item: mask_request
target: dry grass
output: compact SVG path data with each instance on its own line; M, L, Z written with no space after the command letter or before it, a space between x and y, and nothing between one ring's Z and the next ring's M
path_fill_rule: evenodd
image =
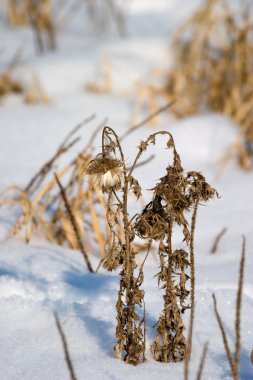
M20 56L20 52L17 52L14 56L11 61L7 66L4 71L0 73L0 99L7 95L12 93L16 94L20 94L24 93L24 87L22 83L14 78L13 77L13 72L18 65L19 63Z
M232 9L225 0L207 0L203 7L199 10L179 29L174 38L173 44L175 57L173 66L167 77L166 93L169 98L178 99L178 107L172 108L176 115L180 117L200 113L207 109L222 113L229 116L241 126L242 141L237 149L240 165L247 170L251 165L253 138L253 92L252 88L253 80L253 38L252 17L246 5L241 5L237 12Z
M29 25L34 33L35 45L38 52L41 53L48 49L56 49L56 28L53 15L53 11L52 0L8 0L7 6L8 8L8 13L9 23L13 26L19 27L22 26Z
M58 170L58 179L64 182L65 193L68 200L68 204L76 223L81 238L78 241L75 229L73 229L73 223L69 217L69 211L66 212L66 203L62 196L62 190L58 188L56 178L53 178L53 171L60 158L70 150L81 138L76 136L80 128L92 120L95 116L92 116L76 127L72 130L60 145L53 157L45 163L42 167L23 189L17 186L12 186L4 190L1 194L1 206L6 205L11 205L15 207L19 210L19 216L15 224L9 232L7 238L11 238L17 236L28 243L32 236L38 233L43 236L48 240L59 245L67 245L75 249L80 249L80 242L89 254L98 249L102 257L106 254L104 250L106 227L106 204L104 198L99 189L93 182L83 175L83 171L89 162L93 157L94 148L92 146L94 139L98 131L105 123L100 124L88 143L73 160L63 167Z
M253 150L253 50L253 18L250 11L244 3L235 11L231 8L226 0L206 0L204 5L188 20L181 26L175 34L172 42L173 60L172 65L169 71L159 70L159 75L166 82L165 86L143 85L137 90L137 98L135 108L135 114L140 112L143 102L147 102L152 113L157 107L159 98L166 98L169 102L176 99L176 103L171 109L172 113L179 118L202 113L208 110L221 113L230 117L240 126L241 136L225 157L224 163L236 154L241 168L248 169L252 168Z
M107 221L107 202L99 187L90 176L85 175L87 167L94 157L94 141L100 129L104 127L105 121L98 125L83 149L66 165L57 169L57 179L63 184L66 199L64 199L62 190L58 188L57 181L53 176L55 166L60 164L60 159L64 156L80 141L80 137L77 135L81 128L94 119L94 114L72 129L59 146L53 155L38 171L23 188L16 186L11 186L3 190L0 194L0 206L10 206L15 208L19 214L17 220L8 233L7 239L17 236L28 243L34 235L39 235L56 244L69 246L89 255L98 250L102 258L106 256L105 246L109 227ZM154 117L165 109L164 106L160 111L150 116L141 123L132 127L127 135L145 124L147 120ZM147 160L140 162L137 166L148 163L154 156L150 156ZM135 244L136 251L140 252L144 248L139 244ZM122 235L122 225L119 231ZM69 218L71 213L74 218ZM121 140L127 136L123 135Z

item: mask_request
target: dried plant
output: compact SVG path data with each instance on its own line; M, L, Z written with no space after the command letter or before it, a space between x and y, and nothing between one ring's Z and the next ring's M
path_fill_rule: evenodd
M20 52L16 52L10 63L7 66L4 71L0 73L0 99L6 95L13 93L16 94L20 94L24 92L24 87L22 83L14 78L13 76L13 72L17 66L19 62L20 54Z
M243 236L242 250L240 264L238 286L237 293L236 306L235 329L235 334L236 338L235 343L235 352L233 357L228 343L227 336L222 319L218 311L216 298L214 294L213 295L215 315L221 332L222 337L227 358L232 374L234 380L239 380L240 357L241 347L241 310L242 302L243 282L244 278L245 258L245 250L246 240Z
M166 146L173 150L173 163L167 167L165 176L161 178L153 190L153 198L135 219L135 232L141 238L158 243L158 254L160 261L160 270L157 276L159 285L165 292L164 297L164 308L156 324L157 338L150 348L155 360L165 362L178 362L185 358L187 350L189 354L191 347L191 339L193 326L195 294L194 235L197 212L199 202L207 201L216 195L216 191L207 184L204 177L198 172L189 172L185 174L181 164L180 158L176 150L173 138L170 133L163 131L151 135L146 142L142 142L140 149L140 154L146 149L149 143L155 144L157 135L161 134L170 136ZM189 249L188 253L185 248L173 249L173 229L176 225L181 229L185 244ZM191 306L190 336L188 349L183 333L185 329L181 315ZM190 229L187 220L187 213L192 210L191 227ZM191 291L187 290L186 284L189 279L191 280ZM187 301L190 292L190 305ZM190 266L190 275L186 272Z
M28 243L34 234L39 233L51 242L61 245L68 245L75 249L84 250L89 254L99 250L103 258L105 254L105 244L108 227L106 220L106 200L100 189L100 184L96 184L84 175L86 167L94 157L94 141L98 133L105 125L105 121L99 124L82 150L66 165L57 169L58 180L64 181L65 192L68 202L69 208L74 216L81 239L82 249L68 211L66 214L66 206L61 191L57 191L57 180L51 177L61 157L66 155L81 139L76 135L82 127L94 119L94 114L72 129L65 138L51 158L41 167L24 188L13 186L8 187L0 193L0 206L9 205L17 209L19 215L15 223L9 232L7 238L17 236ZM163 107L140 123L129 129L120 139L121 140L167 108ZM136 252L144 251L142 245L135 243ZM147 163L154 157L152 156L146 160L136 164L136 167Z
M35 233L43 236L51 242L61 245L68 245L73 248L81 250L85 258L85 253L92 254L94 250L100 250L102 258L104 255L104 248L106 229L106 202L98 187L91 184L83 174L83 169L93 157L94 148L93 142L99 130L104 126L104 122L97 127L87 144L66 166L58 168L58 180L64 181L64 191L66 199L64 199L62 190L57 188L57 180L52 175L56 165L61 157L69 152L71 148L80 141L80 137L76 135L80 128L92 120L95 116L91 116L83 122L79 124L68 134L55 153L40 169L23 189L17 186L11 186L6 189L0 194L1 198L0 206L9 205L16 207L19 215L14 225L9 232L7 238L18 236L28 242ZM74 218L69 218L71 212ZM69 207L66 207L66 200Z
M167 76L167 84L165 90L167 97L179 100L180 107L173 107L173 112L180 117L201 112L207 108L228 115L241 126L242 138L243 142L236 148L241 166L247 169L252 165L253 125L252 121L253 95L252 87L253 79L252 61L253 57L252 20L249 8L241 5L235 12L229 7L228 2L221 0L206 0L204 6L200 9L178 30L173 40L174 63Z
M134 114L139 113L143 103L147 102L152 112L157 108L160 98L165 98L169 101L176 100L178 105L173 106L171 110L175 116L180 118L190 115L199 114L209 110L219 112L232 118L240 127L240 136L235 144L230 148L223 161L227 161L236 154L241 168L250 169L253 163L253 93L252 89L253 77L253 19L249 8L245 5L240 4L238 9L233 10L226 0L206 0L203 6L178 29L174 36L172 44L173 60L169 71L157 68L151 73L151 77L162 77L159 79L165 80L165 85L143 84L134 91L137 95Z
M186 341L183 335L184 327L182 319L182 314L187 308L192 307L192 313L190 329L191 333L193 325L195 290L194 249L194 235L198 203L210 200L217 192L207 184L204 177L198 172L189 172L185 174L171 134L165 131L158 132L149 136L146 140L141 142L132 166L128 169L125 163L125 159L119 139L115 132L107 126L103 131L102 140L102 152L87 166L86 173L92 176L95 184L99 185L107 195L107 221L109 228L109 234L106 243L106 256L102 261L104 267L109 270L121 268L120 288L117 303L118 323L116 331L117 343L115 347L117 357L121 357L125 351L124 360L132 364L137 364L144 359L145 347L143 330L144 316L141 320L135 310L136 306L143 307L144 291L140 289L143 279L143 264L140 269L139 275L135 277L136 264L133 243L136 235L148 241L147 256L151 247L152 242L158 242L159 246L160 270L158 274L158 284L165 288L164 303L164 309L156 326L158 336L151 349L155 359L161 361L180 361L185 357L187 348ZM128 213L128 192L132 191L138 200L142 191L140 184L132 175L134 169L138 164L140 158L150 145L154 145L158 135L169 136L167 147L172 150L174 155L173 164L167 168L167 173L159 182L153 190L153 198L143 210L141 214L133 216L130 220ZM174 250L172 246L172 234L174 225L178 225L182 230L185 243L189 248L189 253L183 248ZM192 210L191 228L189 228L185 213ZM191 277L191 292L186 289L186 282ZM123 235L118 232L120 225L123 225ZM189 294L191 294L190 305L186 302ZM190 266L190 277L186 272Z
M26 91L25 97L24 99L27 104L36 104L41 103L48 104L52 103L38 75L34 74L33 73L31 83L27 90Z
M35 42L37 50L41 53L48 49L56 49L56 28L53 17L53 13L52 0L8 0L7 7L8 5L8 15L10 24L15 26L19 26L30 25L34 33L35 38Z
M144 297L144 292L141 288L143 280L143 265L139 270L137 275L135 258L136 252L133 243L135 236L132 221L129 217L128 208L128 201L129 191L133 192L138 200L141 194L141 188L136 179L132 176L132 172L137 162L135 161L133 165L130 169L127 168L123 151L117 134L110 127L104 127L102 137L102 151L95 159L91 161L85 172L93 178L94 184L98 185L107 196L106 210L106 215L108 227L108 236L105 243L106 256L101 263L109 271L120 268L120 285L116 307L117 311L117 321L116 334L117 342L115 346L115 357L120 358L124 355L123 360L130 364L136 365L145 360L145 324Z
M10 25L18 27L20 27L24 26L28 24L27 2L23 0L8 0L7 5L8 18Z

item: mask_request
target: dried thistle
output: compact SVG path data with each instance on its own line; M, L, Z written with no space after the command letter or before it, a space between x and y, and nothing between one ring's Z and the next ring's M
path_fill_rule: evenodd
M142 191L137 181L131 174L132 169L128 170L125 163L125 159L119 139L116 133L110 127L105 127L102 136L102 153L92 160L86 169L86 174L94 176L95 182L107 196L106 211L106 216L108 228L108 235L105 245L106 256L102 261L105 268L110 271L120 268L120 285L116 307L117 311L117 321L116 334L117 342L115 346L115 357L121 358L129 364L136 365L145 360L145 321L144 298L144 291L141 287L144 277L143 272L141 267L138 274L135 273L137 266L135 260L135 252L133 244L135 233L128 215L128 195L130 190L138 197Z
M206 181L204 177L198 172L184 173L179 155L176 150L173 138L168 132L160 132L157 134L166 134L170 136L166 146L173 150L173 163L167 167L165 176L161 178L153 190L153 199L135 219L135 232L140 238L158 242L158 253L160 260L160 270L157 276L159 286L165 290L164 298L164 308L156 325L157 337L151 348L152 355L157 361L170 362L177 362L184 359L191 346L191 338L189 342L189 348L183 333L185 329L182 319L182 315L188 307L192 309L190 331L192 336L194 312L195 284L194 255L194 235L198 203L207 201L217 193ZM181 228L183 239L188 250L182 249L173 249L173 228L176 224ZM146 142L141 143L140 152L145 150L150 142L156 144L156 134L150 136ZM190 229L187 220L187 214L192 211L192 219ZM190 278L192 287L187 290L187 282ZM188 299L190 293L190 304Z

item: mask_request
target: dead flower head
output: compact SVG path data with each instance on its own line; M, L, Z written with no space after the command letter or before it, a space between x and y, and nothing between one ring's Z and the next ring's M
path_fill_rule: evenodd
M92 160L86 170L87 175L93 175L98 186L104 190L110 188L116 189L120 188L123 176L122 163L120 160L109 157L97 157L93 160Z

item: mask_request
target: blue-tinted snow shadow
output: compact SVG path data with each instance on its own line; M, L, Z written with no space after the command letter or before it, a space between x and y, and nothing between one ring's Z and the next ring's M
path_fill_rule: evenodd
M96 295L106 293L113 288L113 289L117 289L117 285L118 279L111 275L106 274L98 275L90 273L82 273L75 271L65 271L63 274L63 279L66 283L75 288L85 292L90 295L92 294Z
M0 277L2 276L6 276L10 277L17 278L17 275L15 271L14 270L10 270L2 267L0 267Z
M240 371L240 380L253 380L253 368L250 359L250 353L246 351L246 350L242 348L241 350ZM228 363L228 360L225 353L220 355L215 356L215 360L224 370L221 379L226 379L230 377L232 378L232 374ZM224 362L225 364L226 362L226 368L224 368Z
M112 275L104 274L81 273L77 271L65 271L63 274L63 280L69 285L77 289L77 290L90 296L95 300L98 299L98 303L101 295L105 295L108 296L112 291L117 293L118 282L118 278ZM115 343L114 332L115 327L112 322L103 320L103 312L100 317L96 317L90 314L90 311L87 305L79 304L74 304L73 306L76 314L78 315L83 322L85 327L91 335L93 335L100 349L107 355L111 357L114 355L113 348Z
M74 309L76 313L80 318L83 322L85 327L89 332L96 339L97 343L100 348L107 356L112 357L114 354L113 346L115 345L115 341L114 334L109 332L114 330L114 326L112 322L102 320L103 314L101 314L101 319L90 315L86 307L86 305L74 304Z

